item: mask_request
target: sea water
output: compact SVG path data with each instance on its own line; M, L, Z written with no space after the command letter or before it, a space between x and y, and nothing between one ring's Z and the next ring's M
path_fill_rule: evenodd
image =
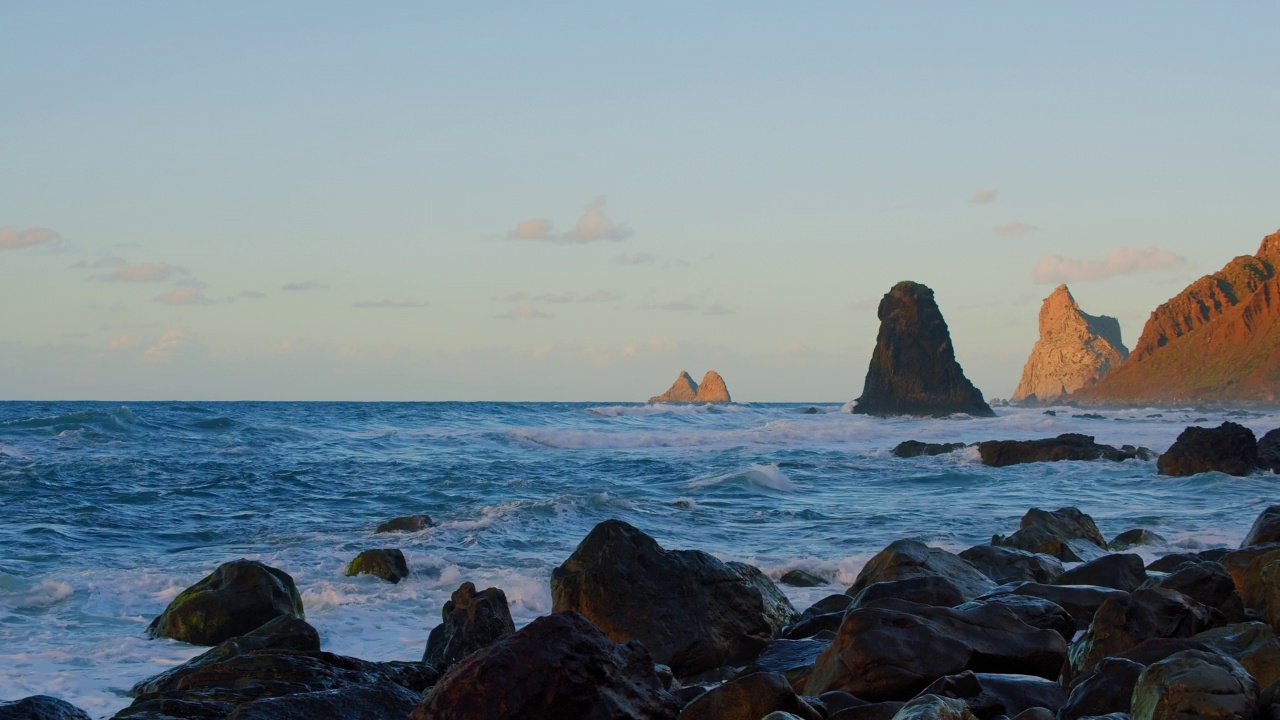
M899 441L967 442L1087 433L1104 443L1144 445L1163 452L1188 424L1216 425L1227 418L1263 432L1280 426L1280 414L1191 410L1101 411L1102 418L1078 417L1084 411L999 408L995 419L887 420L852 415L839 405L817 406L818 414L805 414L806 405L650 406L630 404L384 403L0 403L0 702L40 693L62 697L101 718L128 705L127 688L204 650L169 640L147 640L144 629L177 593L229 559L255 558L292 574L325 650L372 660L417 660L450 592L464 581L505 590L517 625L552 611L548 577L598 521L621 517L671 548L694 548L757 565L773 578L798 567L830 580L829 587L785 590L799 608L850 585L866 560L893 540L910 537L956 551L1013 531L1027 508L1077 506L1093 516L1107 537L1141 526L1162 534L1170 545L1141 549L1149 558L1169 551L1237 545L1262 507L1280 500L1275 476L1160 478L1153 462L1063 462L988 469L972 449L936 457L898 459L889 452ZM345 564L363 549L402 548L413 575L401 584L344 575ZM417 534L374 535L374 527L391 516L428 513L439 525Z

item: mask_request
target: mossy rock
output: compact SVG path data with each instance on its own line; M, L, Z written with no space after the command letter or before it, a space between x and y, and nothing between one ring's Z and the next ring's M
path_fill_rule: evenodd
M349 563L346 573L347 577L365 574L372 575L393 583L397 583L409 576L409 570L403 552L397 549L374 549L361 552L358 556Z
M153 638L170 638L197 645L213 646L233 637L247 634L278 617L288 615L303 618L304 614L301 598L293 580L287 573L259 562L242 559L222 564L212 573L179 594L149 626L146 633Z

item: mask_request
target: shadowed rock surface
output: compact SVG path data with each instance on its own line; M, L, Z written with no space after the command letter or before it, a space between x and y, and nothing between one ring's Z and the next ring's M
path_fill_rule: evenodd
M1251 429L1229 421L1216 428L1188 427L1180 434L1175 442L1159 459L1157 465L1160 474L1172 476L1187 476L1205 472L1221 472L1241 477L1259 469L1256 437Z
M949 453L966 448L965 443L925 443L913 440L907 440L898 445L891 451L894 456L901 458L909 458L925 456L935 456Z
M898 580L874 583L866 586L855 595L851 607L862 607L878 600L889 598L903 599L920 604L943 607L953 607L963 603L965 598L955 584L941 576L921 576Z
M1038 598L1049 601L1062 608L1072 617L1080 631L1088 628L1097 610L1108 600L1114 598L1127 598L1129 593L1114 589L1089 586L1062 586L1026 582L1002 586L989 595L981 597L978 601L985 601L998 597L1003 594L1011 594Z
M935 577L945 578L959 591L964 599L972 599L995 588L995 583L958 556L915 540L899 540L892 543L866 563L847 593L854 596L873 584L922 577Z
M78 707L57 698L43 695L37 695L9 702L0 702L0 720L90 720L90 716Z
M478 593L473 583L467 582L454 591L442 609L443 622L433 629L428 638L423 660L436 666L441 672L445 672L454 664L468 655L514 633L515 628L504 591L497 588L490 588Z
M1136 720L1179 720L1192 717L1249 720L1257 716L1259 691L1257 683L1238 662L1222 655L1197 651L1184 651L1147 667L1139 678L1132 697L1131 719Z
M1011 547L1029 552L1046 554L1067 562L1079 562L1099 557L1105 553L1106 541L1090 516L1073 507L1068 507L1053 511L1046 511L1036 508L1029 510L1020 521L1020 530L1007 537L996 535L992 541L992 545Z
M248 634L275 618L284 615L304 617L301 598L292 577L285 572L256 561L236 560L221 565L212 573L180 593L148 627L147 632L153 638L166 637L197 645L215 645L233 637Z
M777 673L757 672L749 675L731 680L707 692L685 707L678 716L680 720L757 720L773 712L783 712L804 720L822 720L823 716L797 695L785 677Z
M1146 666L1134 661L1118 658L1107 658L1098 663L1094 669L1077 679L1066 702L1059 710L1058 720L1076 720L1080 718L1118 712L1129 713L1133 690Z
M977 444L984 465L999 467L1030 463L1064 461L1089 461L1101 459L1117 462L1134 459L1149 460L1156 456L1148 449L1126 445L1121 448L1096 443L1093 436L1067 432L1054 438L1022 441L987 441Z
M1065 571L1061 561L1050 555L1030 552L1014 548L994 545L979 545L961 552L959 556L998 584L1002 584L1020 581L1051 582Z
M956 359L948 328L930 288L913 282L901 282L893 287L880 302L878 316L881 324L862 393L853 409L853 413L880 416L904 415L938 417L961 413L979 417L994 417L994 413L983 399L980 391L968 380Z
M1092 316L1082 311L1066 285L1057 287L1043 302L1039 315L1039 336L1024 367L1022 377L1011 399L1014 403L1030 400L1046 403L1057 402L1083 388L1093 386L1112 369L1119 366L1130 355L1121 338L1121 329L1117 319L1106 316Z
M318 718L328 718L346 720L402 720L409 715L421 700L420 694L392 682L376 683L350 686L334 690L305 693L255 700L239 705L226 720L312 720Z
M1280 505L1267 507L1258 517L1252 525L1250 530L1241 544L1242 548L1280 542Z
M1135 554L1111 554L1083 564L1066 571L1056 579L1055 584L1062 585L1083 585L1105 587L1131 592L1139 588L1148 578L1142 557Z

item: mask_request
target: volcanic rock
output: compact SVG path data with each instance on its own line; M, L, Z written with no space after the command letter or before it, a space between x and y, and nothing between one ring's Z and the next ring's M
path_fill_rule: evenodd
M984 465L999 467L1028 463L1062 461L1088 461L1102 459L1117 462L1133 459L1149 460L1156 456L1150 450L1126 445L1121 448L1096 443L1093 436L1067 432L1055 438L1023 441L987 441L977 444Z
M1033 400L1044 403L1055 403L1083 388L1093 386L1112 369L1119 366L1130 354L1121 339L1121 329L1117 319L1105 316L1092 316L1082 311L1065 284L1060 285L1043 302L1039 315L1039 337L1024 368L1021 380L1011 399L1015 402Z
M554 612L575 611L583 614L615 641L640 640L657 661L671 667L680 678L728 665L742 665L754 659L783 627L799 616L779 589L755 567L740 563L726 563L700 551L665 550L652 538L621 520L607 520L597 525L562 565L552 572L551 585Z
M716 371L708 371L704 377L701 385L695 383L687 371L682 371L674 383L666 392L661 395L650 398L649 403L728 403L732 400L723 379Z
M1157 466L1159 474L1173 476L1186 476L1215 471L1238 476L1247 475L1258 468L1257 442L1254 433L1248 428L1229 421L1216 428L1188 427L1178 437L1172 447L1159 458Z
M474 583L466 582L453 592L450 600L445 603L442 610L443 621L430 632L422 661L431 663L443 672L468 655L514 633L515 628L504 592L496 587L477 592Z
M302 602L293 580L287 573L257 561L237 560L220 565L214 572L180 593L148 627L146 632L153 638L166 637L198 645L215 645L233 637L250 633L274 618L285 615L304 617Z
M930 288L913 282L901 282L893 287L880 302L878 316L881 323L862 394L853 409L853 413L880 416L910 415L940 417L961 413L979 417L993 417L994 413L984 400L981 393L966 377L956 359L948 328Z

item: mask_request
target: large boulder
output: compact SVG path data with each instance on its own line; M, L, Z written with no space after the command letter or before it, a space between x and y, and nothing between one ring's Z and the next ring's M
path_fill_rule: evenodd
M966 671L959 674L940 678L919 694L930 695L964 700L978 718L991 718L997 716L1014 716L1035 707L1044 708L1054 713L1065 702L1067 695L1061 686L1053 681L1038 677L1014 674L991 674Z
M964 700L940 697L936 695L921 695L908 702L892 716L892 720L978 720Z
M1056 677L1066 655L1066 643L1058 633L1028 626L1007 609L997 606L978 606L963 610L925 606L899 600L885 600L848 612L831 646L821 654L806 683L805 695L815 695L838 689L870 702L908 699L940 677L962 672L1023 673L1049 678Z
M1030 463L1065 461L1089 461L1102 459L1117 462L1133 459L1150 460L1156 456L1150 450L1126 445L1121 448L1096 443L1093 436L1071 433L1047 439L1019 441L1011 440L996 440L980 442L978 448L983 463L988 466L999 467Z
M1257 680L1259 687L1266 688L1280 680L1280 641L1267 623L1249 622L1215 628L1201 633L1192 638L1237 661Z
M406 560L401 549L369 549L361 552L347 565L346 576L371 575L392 583L398 583L409 576L409 571Z
M463 659L431 689L409 718L413 720L490 720L498 718L520 718L524 720L562 720L566 718L591 718L627 720L672 720L678 713L678 702L663 686L655 672L652 657L638 641L616 644L584 617L572 611L539 618L512 635Z
M1066 571L1056 579L1055 584L1062 585L1083 585L1105 587L1131 592L1141 586L1147 579L1144 561L1138 554L1110 554L1085 563Z
M1099 557L1105 552L1106 541L1090 516L1073 507L1068 507L1053 511L1046 511L1036 508L1029 510L1023 517L1018 531L1007 537L995 536L992 541L993 545L1011 547L1034 553L1046 554L1067 562L1078 562Z
M728 665L743 665L755 658L782 628L798 618L789 601L763 573L751 566L739 563L726 563L700 551L666 551L652 538L621 520L608 520L596 526L566 561L552 572L551 585L554 612L575 611L588 618L615 641L639 640L652 653L656 661L671 667L680 678Z
M1034 399L1042 403L1055 403L1080 390L1094 385L1113 368L1119 366L1129 355L1122 341L1119 321L1109 316L1094 316L1083 312L1065 284L1057 287L1043 302L1039 315L1039 336L1026 363L1020 382L1011 398L1014 403Z
M1280 473L1280 429L1273 429L1258 439L1258 464L1262 469Z
M1127 598L1129 593L1115 589L1090 586L1061 586L1027 582L1003 586L978 600L986 601L1004 594L1012 594L1038 598L1051 602L1065 610L1075 622L1078 629L1085 630L1092 621L1097 611L1109 598Z
M1270 544L1280 542L1280 505L1267 507L1258 517L1252 525L1250 530L1241 544L1241 548ZM1280 433L1279 429L1271 433ZM1280 437L1277 437L1277 442L1280 443Z
M1246 618L1242 600L1229 573L1224 566L1216 562L1185 563L1172 572L1162 577L1155 577L1146 581L1142 586L1168 589L1181 593L1209 607L1219 610L1227 622L1243 622Z
M1141 675L1133 692L1131 714L1132 720L1180 720L1191 717L1252 720L1257 716L1259 691L1257 683L1239 663L1223 655L1194 651L1185 651L1149 666Z
M402 720L412 712L420 700L420 695L398 684L385 682L346 686L338 689L259 699L241 704L228 716L227 720L310 720L314 718L340 718L344 720Z
M900 282L881 299L878 311L880 328L862 393L853 409L853 413L880 416L908 415L942 417L959 413L980 417L994 417L994 413L984 400L980 391L968 380L956 359L948 328L930 288L913 282Z
M1206 472L1219 472L1242 477L1258 469L1259 463L1256 438L1252 430L1236 423L1227 421L1217 428L1188 427L1178 437L1174 444L1159 459L1157 465L1159 474L1173 476L1188 476Z
M1023 622L1032 627L1056 631L1068 643L1073 639L1077 631L1077 623L1065 609L1053 602L1037 597L1006 592L988 595L957 607L958 610L967 610L980 605L998 605L1007 609Z
M1252 546L1229 553L1222 558L1221 562L1231 576L1245 608L1258 612L1275 628L1280 628L1280 544L1272 544Z
M1085 634L1071 646L1068 663L1063 669L1063 678L1068 683L1092 669L1105 658L1116 656L1146 640L1156 638L1189 638L1215 625L1215 612L1192 599L1173 591L1153 588L1137 591L1126 597L1109 599L1102 604Z
M997 584L1023 581L1050 583L1065 571L1061 561L1050 555L1030 552L1014 548L994 545L978 545L962 552L958 555Z
M965 599L972 599L995 588L995 584L971 565L957 556L944 550L930 547L916 540L898 540L891 544L867 562L846 594L855 596L872 584L922 577L936 576L949 581Z
M727 682L705 693L686 706L679 714L679 720L759 720L772 712L783 712L804 720L822 720L823 716L795 693L786 678L776 673L756 672Z
M90 720L90 716L79 708L58 698L42 695L37 695L9 702L0 702L0 720Z
M795 640L785 639L774 640L753 663L742 671L739 675L763 672L782 675L793 688L801 689L817 658L830 644L830 636L824 635L824 639L808 638Z
M885 598L898 598L921 604L952 608L965 602L964 594L949 580L940 576L920 576L891 581L878 582L866 586L855 595L851 607L861 607Z
M514 633L515 628L504 591L497 588L490 588L478 593L473 583L465 582L457 589L443 607L442 612L443 621L430 632L422 661L431 663L443 672L468 655Z
M304 618L302 602L292 577L286 573L257 561L237 560L221 565L212 573L180 593L148 627L147 632L153 638L166 637L197 645L215 645L233 637L247 634L277 617L288 615Z
M1072 720L1116 712L1129 713L1133 690L1146 666L1134 661L1120 658L1106 658L1098 663L1092 670L1077 679L1066 702L1059 710L1058 720Z

